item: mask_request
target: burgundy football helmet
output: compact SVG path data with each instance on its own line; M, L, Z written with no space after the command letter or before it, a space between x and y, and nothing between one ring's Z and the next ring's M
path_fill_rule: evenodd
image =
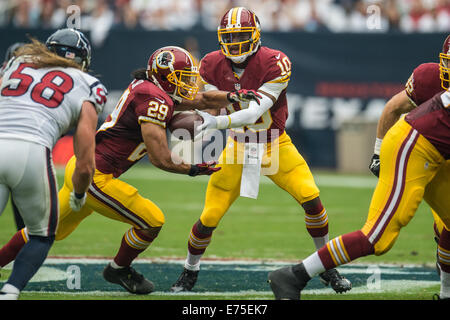
M168 46L156 50L150 57L148 61L147 72L147 78L152 80L158 87L164 91L176 101L181 101L181 97L192 101L199 89L197 85L197 81L199 74L195 61L191 54L186 50L182 48L174 46Z
M261 30L258 17L251 11L243 7L236 7L231 9L222 17L218 31L218 39L223 54L234 62L237 63L242 63L250 56L256 52L260 46L261 42L260 38Z
M450 34L445 40L443 44L442 52L439 54L440 62L439 67L440 65L440 71L441 87L446 90L450 89L449 88L450 72Z

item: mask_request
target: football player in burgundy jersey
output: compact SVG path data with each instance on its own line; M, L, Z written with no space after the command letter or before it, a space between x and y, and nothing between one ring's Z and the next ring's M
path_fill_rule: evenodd
M284 52L261 45L259 18L251 11L242 7L235 7L226 12L222 18L218 30L219 50L207 54L200 62L200 75L204 83L206 91L224 90L229 91L240 89L257 91L261 97L260 101L236 102L227 106L227 114L215 116L205 112L197 111L205 119L199 129L231 129L227 144L219 159L222 170L211 177L208 184L204 208L199 220L193 225L188 242L188 253L182 273L170 289L175 292L192 290L196 282L200 268L200 260L211 240L213 231L234 201L240 196L257 198L260 174L266 175L277 185L291 194L304 209L306 228L318 249L328 241L328 220L327 213L319 198L319 191L307 164L294 145L285 131L285 124L288 114L286 90L291 74L291 62ZM336 292L344 292L351 289L351 283L334 269L319 275L325 284L330 284Z
M120 285L132 294L146 294L153 291L155 285L131 267L132 261L151 244L157 236L165 221L164 215L157 205L140 195L136 188L118 179L125 172L147 154L153 165L166 171L193 176L202 175L209 175L219 170L214 161L197 164L186 163L169 149L167 143L166 128L176 110L192 109L193 106L203 109L214 107L222 107L231 102L258 98L258 94L252 91L233 90L232 92L224 91L198 92L196 81L198 77L197 67L189 52L179 47L170 46L157 49L150 57L146 68L134 72L134 79L122 95L113 111L97 131L95 155L96 171L85 202L72 204L73 185L70 177L74 169L75 158L70 159L66 167L64 185L59 193L60 207L60 220L55 240L64 239L75 230L82 220L95 211L109 218L130 224L132 228L125 233L118 252L113 261L104 269L103 276L108 281ZM26 240L26 231L22 230L5 246L0 251L0 267L14 259L15 255Z
M415 68L405 85L405 89L390 99L387 103L379 120L377 128L377 135L374 149L374 153L369 167L374 175L379 176L380 167L379 154L382 140L388 129L399 119L401 115L409 112L438 93L448 89L449 85L449 66L448 62L450 57L450 35L444 41L440 55L440 63L424 63ZM441 269L445 270L446 274L450 272L450 263L445 256L445 252L450 250L450 234L436 212L433 210L435 238L438 244L437 253L437 268L438 272L441 276L448 277L445 273L441 275ZM434 181L450 179L450 164L448 161L446 164L434 178ZM433 181L426 189L424 197L426 199L434 183ZM443 238L440 244L441 238Z
M313 275L352 261L358 258L372 254L381 255L392 249L402 227L406 226L413 217L421 201L425 200L440 219L445 227L439 242L439 263L441 267L441 290L439 298L450 298L450 243L447 231L450 226L450 200L447 195L450 182L447 165L450 158L450 91L443 91L439 77L439 65L425 64L416 68L406 89L393 98L386 107L402 109L401 113L410 111L407 115L396 121L394 125L389 124L382 129L389 121L387 117L382 118L377 137L384 139L380 147L379 158L381 165L379 172L379 181L375 189L370 205L367 221L361 229L335 238L299 264L279 269L269 273L269 282L276 299L299 299L301 291ZM448 39L447 37L444 53L441 76L443 86L448 78L445 74L448 58ZM427 95L426 91L432 88L437 92L432 98L423 102ZM417 86L423 78L419 75L424 72L423 76L432 75L422 87ZM394 104L396 99L404 102ZM422 104L415 107L416 101ZM388 110L382 114L389 114ZM398 105L404 107L392 107ZM385 135L383 130L387 130Z

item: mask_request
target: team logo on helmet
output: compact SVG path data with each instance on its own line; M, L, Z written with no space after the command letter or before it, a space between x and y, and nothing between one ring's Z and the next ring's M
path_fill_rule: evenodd
M157 70L156 66L157 67L164 69L170 68L175 60L175 58L172 52L168 51L163 51L159 53L154 61L155 65L151 67L155 70Z

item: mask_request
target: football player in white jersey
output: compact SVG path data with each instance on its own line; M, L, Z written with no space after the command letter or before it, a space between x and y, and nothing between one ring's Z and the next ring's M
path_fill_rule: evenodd
M45 44L35 40L18 49L15 59L10 60L5 70L0 88L0 148L2 155L0 159L0 212L3 212L11 193L25 223L29 239L16 257L11 275L0 291L0 299L17 299L21 291L43 263L53 243L59 215L58 188L51 153L56 141L71 128L75 128L74 139L74 151L76 158L76 167L72 177L74 189L71 195L70 205L75 210L79 210L85 200L85 194L92 180L95 167L94 155L95 147L95 136L98 117L106 102L106 90L99 80L85 73L89 67L91 55L90 43L82 33L73 29L61 29L50 36Z
M7 50L5 56L2 66L0 68L0 87L1 85L2 79L4 71L9 61L14 57L15 53L19 48L25 44L25 43L21 42L17 42L10 45ZM13 211L14 218L17 230L22 230L25 226L18 210L16 206L15 205L13 198L11 196L11 203Z

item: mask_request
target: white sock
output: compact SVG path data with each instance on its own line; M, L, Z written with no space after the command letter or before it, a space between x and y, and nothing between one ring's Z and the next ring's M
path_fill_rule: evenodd
M326 236L320 237L314 237L312 238L314 242L316 249L320 249L321 248L328 243L329 239L329 234L324 235Z
M440 298L450 298L450 273L445 272L441 270L441 277L440 275L441 281Z
M110 264L113 269L120 269L125 267L121 266L120 266L115 263L114 260L110 263Z
M311 255L302 261L303 264L308 275L312 278L316 275L325 271L325 268L322 263L318 254L318 252L316 252Z
M1 290L2 292L6 293L19 295L20 293L19 289L14 286L10 284L6 283Z
M186 260L184 266L187 270L196 271L200 270L200 260L202 256L202 254L196 255L194 255L189 252L188 252Z

